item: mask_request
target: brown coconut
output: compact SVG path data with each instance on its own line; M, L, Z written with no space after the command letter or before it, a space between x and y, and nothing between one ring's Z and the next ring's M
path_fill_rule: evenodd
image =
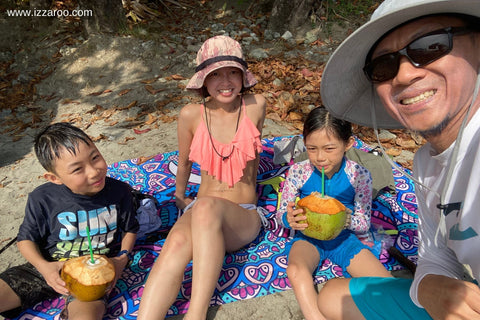
M94 259L94 264L91 260L91 256L87 255L68 260L64 265L61 272L61 278L65 281L67 289L76 298L81 301L92 301L97 300L104 296L110 289L115 278L115 268L113 262L107 257L103 255L93 255Z

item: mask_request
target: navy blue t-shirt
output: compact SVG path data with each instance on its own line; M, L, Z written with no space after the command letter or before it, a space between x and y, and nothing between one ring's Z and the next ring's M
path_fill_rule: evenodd
M129 185L123 182L107 177L104 189L93 196L88 196L75 194L64 185L59 185L48 182L38 187L29 194L26 207L24 220L19 229L17 241L30 240L36 243L45 258L50 261L66 259L90 254L86 226L89 226L92 248L94 253L108 255L112 246L121 242L122 235L126 232L136 233L139 227L133 202L133 198Z

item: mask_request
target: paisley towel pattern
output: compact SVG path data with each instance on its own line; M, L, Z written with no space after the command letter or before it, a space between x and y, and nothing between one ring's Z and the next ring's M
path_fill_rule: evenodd
M273 165L273 145L275 141L292 137L278 137L262 140L262 150L258 178L259 205L266 209L266 214L269 224L249 246L233 254L226 255L224 266L210 305L216 305L258 297L290 289L286 273L287 259L284 248L289 240L290 231L279 226L274 219L279 193L290 164ZM108 309L104 319L135 319L147 276L164 242L166 234L178 217L178 212L175 206L174 195L178 152L170 152L157 155L142 163L137 158L112 164L109 168L108 176L130 183L137 190L154 196L158 201L162 225L161 229L138 240L135 247L133 261L116 285L109 298ZM396 191L382 190L373 202L372 223L375 228L372 232L372 236L376 241L370 242L377 248L380 260L388 270L404 269L397 261L389 256L382 244L394 245L409 259L416 263L417 251L417 218L413 182L394 169ZM59 319L59 314L64 305L63 297L52 300L47 300L22 313L17 319ZM169 310L169 315L184 314L188 307L191 288L192 265L188 264L182 287L175 302ZM320 283L332 278L342 276L341 269L327 260L316 271L314 277L315 282ZM187 191L191 196L196 194L200 180L199 168L194 164ZM371 148L357 139L356 147L367 151Z

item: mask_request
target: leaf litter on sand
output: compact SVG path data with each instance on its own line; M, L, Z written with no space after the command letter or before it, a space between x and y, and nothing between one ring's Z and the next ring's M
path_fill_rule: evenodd
M323 71L325 64L305 58L302 54L287 57L281 56L273 56L260 60L248 59L250 69L256 76L259 82L251 91L263 94L267 101L267 118L294 128L292 134L301 133L304 119L311 109L322 104L319 90ZM14 81L19 75L9 70L14 60L0 64L0 110L9 109L10 113L1 119L2 133L10 135L13 141L21 139L24 130L29 127L37 127L51 121L51 113L34 107L32 103L33 99L42 99L46 101L53 99L60 99L61 103L76 105L79 101L54 92L48 96L36 97L35 86L54 72L56 63L62 58L59 50L37 68L37 73L27 82ZM104 121L114 127L118 122L114 115L137 106L142 110L135 116L124 118L130 124L125 127L135 130L134 134L158 128L159 122L171 122L176 120L176 116L170 116L164 106L180 100L180 95L167 95L162 96L162 100L154 102L154 109L137 103L133 95L130 103L124 106L108 105L97 105L87 113L90 117L74 114L62 114L61 119L88 127L88 122ZM168 14L162 15L161 22L167 31L179 35L178 40L162 36L166 44L171 46L174 51L175 41L183 41L189 34L201 32L209 36L213 35L209 27L199 30L198 25L205 23L202 19L212 14L204 1L201 6L195 6L199 2L185 1L177 2L186 7L194 6L196 14L189 15L190 10L176 10L172 7ZM396 139L384 142L388 154L395 155L398 151L407 150L414 153L424 142L422 138L405 130L390 130L396 135ZM144 89L154 97L165 89L157 81L159 77L141 79ZM354 133L367 143L375 145L377 141L372 129L353 125ZM130 89L119 88L113 87L104 90L91 92L89 96L101 96L109 94L130 97ZM76 43L74 35L79 33L78 26L71 24L68 30L72 36L62 38L55 44L58 49L62 46ZM186 75L176 73L164 76L166 81L178 81L179 94L184 88L183 80L187 79ZM17 110L19 105L24 105L23 114L18 114ZM324 45L320 39L310 45ZM226 25L231 17L225 17L222 23ZM95 139L106 139L106 136L98 135ZM261 36L263 31L257 28L256 32ZM400 163L410 168L411 163ZM243 13L245 20L250 18ZM158 16L149 19L159 20ZM299 44L297 50L303 50Z

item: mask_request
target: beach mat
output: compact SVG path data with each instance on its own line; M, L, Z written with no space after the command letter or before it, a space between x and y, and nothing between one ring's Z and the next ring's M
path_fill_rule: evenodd
M258 205L264 207L268 225L251 244L240 250L225 256L224 265L211 302L211 306L258 297L291 289L286 273L287 259L285 249L290 237L290 230L280 227L274 218L281 189L290 164L274 165L273 160L274 142L292 137L279 137L262 140L263 148L257 179ZM178 152L174 151L157 155L150 158L137 158L114 163L108 167L108 176L127 182L138 191L155 197L158 202L158 213L163 221L160 229L137 240L133 253L133 260L124 272L109 297L109 301L104 319L136 319L143 288L149 272L162 247L167 233L178 217L174 197ZM371 238L366 241L375 247L380 260L388 270L399 270L405 267L388 254L387 248L392 245L413 263L417 260L417 211L413 182L397 170L393 169L396 190L381 190L372 205L372 226ZM59 314L65 304L64 298L60 297L52 300L46 300L25 311L17 318L22 320L59 319ZM188 308L191 288L192 264L186 268L181 289L176 300L168 312L168 316L185 313ZM326 260L314 273L314 282L322 283L331 278L343 276L341 269L330 261ZM194 163L186 192L194 197L198 189L200 178L200 173L198 165ZM356 138L355 147L368 152L371 148Z

